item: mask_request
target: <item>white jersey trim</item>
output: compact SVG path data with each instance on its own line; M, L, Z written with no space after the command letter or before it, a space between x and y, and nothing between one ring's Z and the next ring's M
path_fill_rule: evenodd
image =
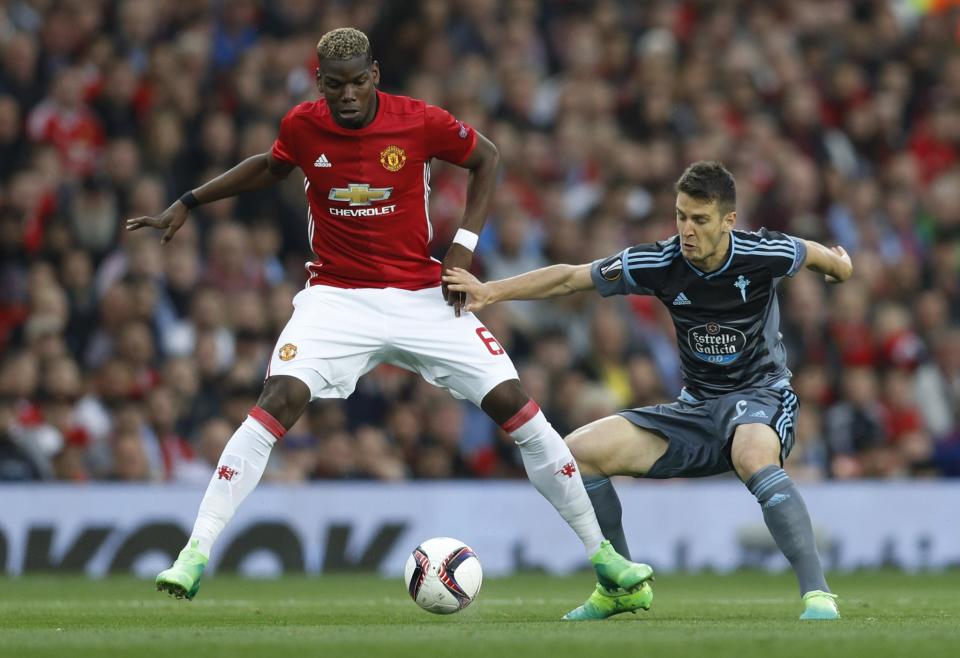
M307 217L308 223L307 227L308 237L308 241L311 250L319 262L319 258L314 248L313 241L315 230L315 221L313 217L308 191L310 187L309 181L305 176L304 181L304 192L307 203ZM315 275L315 268L322 267L321 263L312 261L308 261L304 266L308 273L308 278L304 287L309 287L310 283L310 279Z
M432 224L430 220L429 212L430 176L430 167L429 162L424 162L424 214L427 227L427 244L431 243L433 239L434 233Z

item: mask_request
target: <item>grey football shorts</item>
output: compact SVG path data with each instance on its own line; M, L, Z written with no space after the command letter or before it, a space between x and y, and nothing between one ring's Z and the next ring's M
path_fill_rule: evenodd
M727 472L733 469L730 454L731 443L737 425L759 423L770 426L778 434L781 446L780 456L781 462L788 456L794 444L796 420L799 403L797 396L790 388L753 388L702 401L688 401L680 399L672 403L625 410L618 413L634 424L663 436L668 442L667 452L658 459L644 477L658 479L681 477L703 477Z

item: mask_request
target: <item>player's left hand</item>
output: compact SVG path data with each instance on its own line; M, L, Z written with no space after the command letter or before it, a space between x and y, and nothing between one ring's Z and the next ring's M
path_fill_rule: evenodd
M473 254L469 249L457 243L453 243L450 247L442 263L442 273L457 268L468 270L472 262ZM443 280L442 287L442 291L443 297L447 304L454 306L455 317L460 317L462 309L466 302L466 294L463 292L456 292L449 290L447 282Z

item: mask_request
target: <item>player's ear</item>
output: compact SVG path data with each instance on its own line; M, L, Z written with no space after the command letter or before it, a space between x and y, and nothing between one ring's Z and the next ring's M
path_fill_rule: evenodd
M315 82L318 90L322 95L323 91L322 76L321 71L318 65L315 70Z
M725 215L722 220L723 227L725 231L730 231L734 228L736 221L736 211L734 210Z
M380 70L378 62L374 60L371 66L371 77L372 81L375 86L379 84L380 78Z

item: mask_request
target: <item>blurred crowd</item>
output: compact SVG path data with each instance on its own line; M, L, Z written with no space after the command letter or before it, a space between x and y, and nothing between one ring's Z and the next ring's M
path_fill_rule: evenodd
M475 255L476 274L498 279L557 262L581 263L675 233L673 183L689 162L721 160L737 177L739 227L765 227L845 247L856 262L854 279L834 289L808 271L781 285L782 330L801 403L798 441L787 468L799 479L960 476L960 22L955 3L883 0L755 1L311 0L6 0L0 11L0 480L94 480L206 482L225 442L256 401L268 359L309 261L302 182L296 173L276 188L203 206L169 244L161 247L158 233L121 231L124 218L157 214L184 192L250 155L269 150L281 117L293 104L314 98L315 41L328 29L350 25L368 32L383 74L381 88L443 106L490 137L500 149L504 169L488 224ZM314 402L277 448L265 478L274 480L520 477L523 470L511 441L481 412L397 368L380 367L362 379L351 399ZM641 297L610 299L586 293L548 302L515 302L489 308L482 319L515 360L523 382L561 434L619 409L671 400L682 386L671 323L656 299ZM434 255L441 259L459 221L465 197L465 173L453 166L436 166L430 207Z

